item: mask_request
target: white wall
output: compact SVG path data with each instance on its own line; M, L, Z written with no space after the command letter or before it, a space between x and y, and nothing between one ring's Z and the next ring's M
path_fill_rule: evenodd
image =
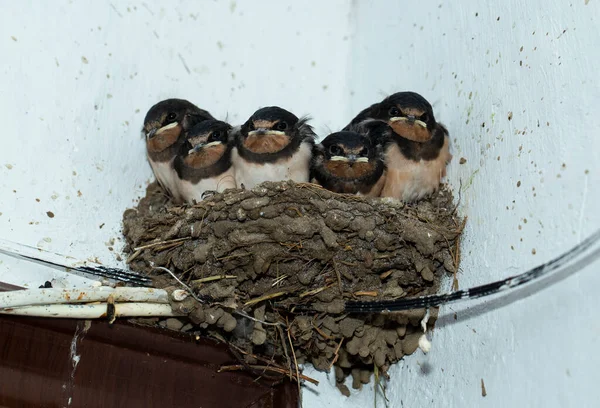
M340 2L182 2L170 4L156 1L105 4L91 1L53 2L52 8L4 2L0 35L5 74L0 82L0 108L4 117L0 167L0 237L38 246L84 259L94 257L115 265L115 254L106 248L110 238L118 239L121 212L139 196L152 175L144 159L139 131L145 111L155 101L172 96L185 97L238 124L258 107L275 103L301 114L312 113L319 133L340 127L361 108L397 90L412 89L431 99L438 117L451 131L455 158L448 179L457 190L462 180L462 212L470 217L462 248L461 288L515 274L560 254L600 227L600 193L593 188L600 183L600 89L598 84L600 4L596 1L533 0L526 2L399 2L380 1ZM473 307L462 305L443 308L430 355L415 354L393 368L388 389L389 406L536 407L596 406L600 396L598 376L600 336L595 289L600 283L596 265L542 290L531 290ZM372 386L345 399L332 387L333 377L306 370L322 384L303 393L305 407L361 407L373 404ZM42 268L0 256L0 281L42 283ZM481 379L485 382L487 397L481 396Z
M3 12L0 27L0 49L4 66L0 89L0 109L4 118L0 152L0 238L40 247L84 260L97 257L101 262L115 264L120 242L121 215L143 192L152 175L145 158L144 142L140 133L145 112L156 102L169 97L186 98L233 124L241 124L259 107L277 104L300 115L314 114L316 130L322 132L345 121L346 70L349 46L347 34L349 6L343 1L332 1L318 8L315 0L310 8L276 1L264 2L257 6L249 2L136 2L56 1L51 3L2 1ZM60 273L0 256L0 280L21 284L38 285ZM55 218L48 218L46 211L54 212Z

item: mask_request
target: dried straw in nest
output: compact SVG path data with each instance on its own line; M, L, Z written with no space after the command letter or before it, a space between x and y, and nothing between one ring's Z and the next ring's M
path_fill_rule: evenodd
M241 363L223 369L250 369L269 376L278 375L308 380L299 373L298 364L309 362L319 369L335 368L340 389L346 394L342 381L349 374L353 375L355 388L368 381L373 370L385 375L389 365L414 352L423 333L421 326L426 310L370 315L344 314L344 302L348 300L381 300L437 293L443 275L456 274L459 259L458 241L463 225L455 215L452 194L444 188L427 200L409 205L386 199L369 199L332 193L315 185L286 182L267 182L251 190L228 190L192 206L172 206L154 184L137 207L124 213L124 230L131 269L153 276L156 287L172 291L186 285L193 290L195 296L171 301L172 308L183 316L184 323L165 322L169 327L211 336L228 342ZM430 310L428 325L432 326L438 312ZM172 271L178 281L162 268Z

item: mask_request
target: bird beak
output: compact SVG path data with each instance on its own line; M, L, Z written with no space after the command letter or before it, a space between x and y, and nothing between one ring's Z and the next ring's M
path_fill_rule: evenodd
M286 134L282 131L271 130L273 129L262 128L261 128L248 132L248 136L256 136L277 135L281 136Z
M154 128L150 130L147 135L146 134L148 140L149 139L167 130L171 129L175 127L179 124L178 122L174 122L159 128Z
M410 115L406 117L394 117L390 118L389 122L406 122L409 124L413 125L417 125L423 128L427 128L427 124L421 120L417 120L414 115Z
M354 154L349 154L351 155L348 155L345 161L347 161L351 163L366 163L370 160L366 157L360 157Z
M212 141L214 142L206 143L201 143L195 146L191 149L188 151L188 155L193 153L197 153L203 149L206 148L222 144L222 142L220 141Z
M205 146L204 142L195 146L191 149L188 151L188 155L195 153L197 153L202 150Z
M149 139L150 139L155 136L156 133L158 129L156 128L151 129L146 135L146 138Z

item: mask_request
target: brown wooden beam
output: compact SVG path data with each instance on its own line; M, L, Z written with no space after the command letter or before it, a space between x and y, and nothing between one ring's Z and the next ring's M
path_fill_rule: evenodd
M47 319L12 316L0 316L0 406L15 407L143 407L147 408L186 407L222 408L235 407L261 408L298 407L297 385L287 382L279 386L257 382L255 376L239 372L216 373L220 365L236 363L225 345L206 339L195 340L191 335L154 328L135 326L126 322L118 322L112 326L102 321L92 321L88 332L83 332L85 322L65 319Z

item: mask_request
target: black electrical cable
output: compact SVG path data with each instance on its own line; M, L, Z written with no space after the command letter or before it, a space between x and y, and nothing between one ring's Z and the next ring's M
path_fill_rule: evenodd
M40 256L27 255L18 252L0 248L0 252L14 257L26 260L31 262L38 263L51 267L61 269L68 271L76 271L88 275L99 276L136 285L148 287L152 285L152 279L138 273L118 268L107 267L102 265L92 266L88 265L84 266L69 266L63 263L56 261L51 261ZM22 248L30 248L26 246L19 244ZM47 251L37 250L42 254ZM60 255L61 258L67 258L61 255Z
M501 280L464 290L457 291L445 294L433 295L385 301L347 301L344 309L346 313L373 313L390 312L431 307L435 307L468 299L474 299L493 295L512 290L527 283L540 279L574 261L578 262L576 272L600 258L600 247L577 259L594 244L600 240L600 230L599 230L570 250L554 259L521 274Z
M465 300L490 296L512 290L523 285L547 276L552 272L562 269L571 262L576 262L577 271L581 269L600 258L600 247L581 257L587 250L600 240L600 229L570 250L548 262L523 273L490 283L463 290L442 294L383 301L346 301L344 311L348 313L373 313L390 312L440 306ZM92 266L74 267L40 258L0 249L0 252L20 258L54 267L95 275L142 286L151 286L153 280L138 273L116 268L112 268L101 266ZM296 305L295 310L300 311L311 308L307 305Z

